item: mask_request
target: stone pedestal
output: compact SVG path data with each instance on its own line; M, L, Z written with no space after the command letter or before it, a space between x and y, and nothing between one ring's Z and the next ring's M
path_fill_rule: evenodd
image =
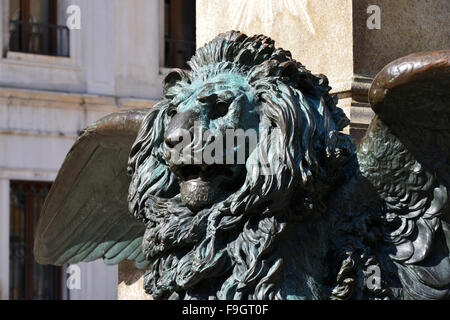
M197 30L197 48L214 38L217 34L231 30L239 30L249 35L264 34L275 40L277 46L290 50L294 58L301 62L313 73L321 73L328 76L332 92L339 96L339 105L351 120L351 125L346 129L357 143L363 135L373 115L368 103L367 94L373 78L386 64L398 58L415 52L450 48L450 29L448 25L448 18L450 11L450 1L446 0L423 1L419 0L293 0L197 0L196 16ZM142 289L142 273L133 271L134 266L123 262L119 267L119 299L149 299ZM369 5L377 5L380 9L380 29L368 29L367 20L374 13L366 13Z

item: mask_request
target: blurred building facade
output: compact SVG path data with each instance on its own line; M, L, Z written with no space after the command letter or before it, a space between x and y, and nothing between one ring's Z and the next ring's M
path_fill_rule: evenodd
M32 250L34 228L45 196L65 156L74 142L80 130L108 113L126 109L151 107L162 95L161 80L169 67L183 67L195 48L195 1L167 0L94 0L0 0L0 229L0 299L117 299L118 266L107 267L101 261L79 264L81 280L79 290L68 290L65 283L69 275L64 268L38 266L34 261ZM67 18L80 19L80 29L68 29ZM67 11L70 5L76 5L75 9Z
M415 52L448 49L450 45L450 1L446 0L423 1L419 0L329 0L325 1L301 0L248 0L244 1L224 0L197 0L197 45L201 45L219 33L233 29L244 32L249 35L264 34L275 40L277 46L291 51L293 58L305 65L313 74L326 74L333 92L339 99L338 105L345 111L352 123L345 129L357 143L362 138L374 114L368 104L368 91L375 76L384 66L394 60Z

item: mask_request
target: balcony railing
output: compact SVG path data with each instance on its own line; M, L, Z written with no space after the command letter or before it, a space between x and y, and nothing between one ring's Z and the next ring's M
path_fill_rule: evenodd
M10 33L9 50L11 51L45 55L69 57L70 53L70 34L69 30L66 26L31 22L18 20L10 20Z
M185 69L188 67L186 62L194 55L196 47L195 41L180 40L176 39L172 39L165 37L165 68L181 68Z

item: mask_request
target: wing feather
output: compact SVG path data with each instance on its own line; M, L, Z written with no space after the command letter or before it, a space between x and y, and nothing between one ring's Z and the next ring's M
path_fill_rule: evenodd
M116 264L124 260L136 260L137 267L143 267L147 264L140 250L145 227L129 213L127 197L130 180L126 171L129 153L143 119L148 109L121 112L109 115L101 119L81 132L77 140L69 152L45 201L37 227L34 252L36 260L41 264L61 265L66 263L87 262L102 258L106 264Z
M375 78L369 92L369 100L376 115L358 149L358 158L362 174L372 183L386 204L385 215L388 227L388 238L397 251L390 256L399 269L399 277L407 293L413 298L426 299L442 298L448 296L450 289L450 231L445 227L450 218L449 192L450 185L450 50L418 53L397 60L386 66Z

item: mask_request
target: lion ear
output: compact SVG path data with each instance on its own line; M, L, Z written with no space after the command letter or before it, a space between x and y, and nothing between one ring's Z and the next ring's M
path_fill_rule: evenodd
M163 83L163 94L165 95L170 88L174 86L177 82L184 80L188 81L189 83L189 77L187 72L181 69L175 69L168 73L168 75L164 78Z
M298 67L296 62L294 61L287 61L280 64L281 69L280 74L281 77L288 77L290 78L294 76L298 73Z

